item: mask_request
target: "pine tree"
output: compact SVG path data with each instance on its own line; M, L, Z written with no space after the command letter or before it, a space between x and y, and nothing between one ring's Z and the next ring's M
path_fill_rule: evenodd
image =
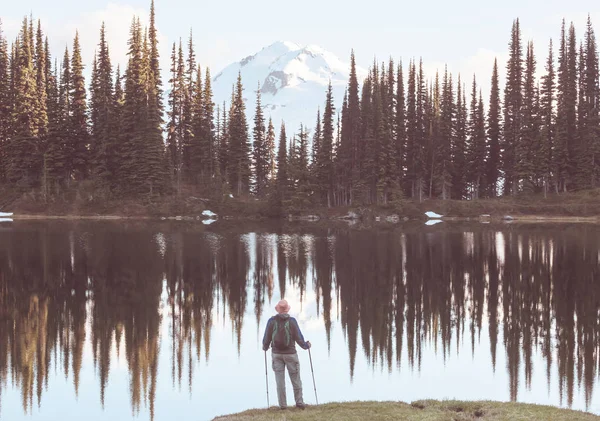
M561 41L559 49L558 65L557 98L556 139L553 158L553 166L555 174L557 191L567 191L573 179L573 154L576 132L577 73L576 58L576 44L574 28L572 24L569 31L568 41L565 31L565 23L563 19L561 34Z
M532 191L536 171L535 166L536 155L535 153L539 130L536 123L537 119L535 78L536 64L533 47L533 43L529 42L527 46L525 66L525 74L523 86L523 92L521 114L520 119L521 123L519 135L515 147L515 179L525 190Z
M406 173L404 189L406 196L413 197L415 189L417 172L417 138L418 134L416 86L416 71L415 64L412 60L409 64L407 99L406 124Z
M293 143L295 147L293 148L292 161L293 163L290 168L290 182L293 186L293 191L290 203L292 209L303 209L307 207L309 203L311 188L310 184L309 163L308 140L308 134L302 125L297 137Z
M205 128L204 101L204 89L202 79L203 77L200 65L198 65L196 71L196 77L194 83L194 91L192 95L193 101L191 112L192 117L190 143L188 146L189 162L188 173L189 171L189 181L195 184L199 184L206 189L210 182L210 164L205 165L204 157L207 139L204 132Z
M90 157L90 169L93 179L99 190L109 191L111 183L111 172L115 169L111 158L116 144L114 137L118 135L115 131L113 114L114 101L113 94L114 84L112 76L112 66L110 60L109 48L106 39L105 26L103 22L101 29L97 63L92 74L90 106L91 134Z
M287 199L289 178L288 173L287 139L285 125L282 121L280 132L277 159L277 168L276 189L280 204L284 202Z
M243 96L243 88L242 84L241 73L239 73L229 114L228 135L229 144L228 157L228 164L227 171L231 190L238 196L248 194L250 186L251 169L250 162L250 146L245 112L246 112Z
M423 68L422 58L419 63L419 67L417 81L416 104L415 137L413 145L414 149L413 156L415 160L415 173L413 193L413 197L422 202L425 185L425 166L426 150L425 152L426 139L427 115L426 117L428 102L426 84ZM416 72L416 66L413 70Z
M333 206L333 193L334 171L333 151L334 135L334 130L333 121L335 109L333 103L333 96L331 83L329 83L326 98L322 124L323 124L322 132L323 134L322 141L319 147L319 154L317 157L317 180L318 184L314 187L321 202L329 207Z
M452 165L453 169L452 182L452 198L460 200L465 198L466 192L466 156L467 137L466 126L467 122L466 95L462 86L460 74L458 78L457 89L456 114L456 128L454 140L452 147Z
M552 151L554 146L555 136L555 123L556 115L554 111L554 102L555 96L554 92L555 84L554 61L552 42L551 38L548 50L548 58L546 62L546 74L542 76L542 85L540 91L540 108L541 124L540 133L541 137L539 163L539 172L542 178L544 193L545 198L550 187L552 172Z
M198 174L191 171L191 150L195 141L193 138L193 111L195 100L194 96L196 91L195 89L194 77L197 72L193 42L192 32L190 29L190 34L188 42L188 55L186 61L186 66L182 82L182 95L180 131L181 133L181 166L182 178L189 182L194 181Z
M168 175L169 171L166 158L163 136L163 116L164 112L162 83L160 74L157 32L155 24L155 14L154 1L152 0L150 12L150 24L148 32L148 43L145 47L146 74L145 85L147 115L145 129L145 162L143 178L146 189L151 195L157 193L163 194L169 191Z
M61 109L61 97L58 84L57 67L52 71L47 72L47 101L48 119L49 123L46 147L43 158L42 187L43 194L46 198L50 194L57 194L63 181L64 175L64 138L67 124L67 120Z
M32 30L28 25L27 17L23 22L22 27L13 56L13 68L11 77L13 96L12 120L14 125L12 130L13 136L7 145L7 151L6 168L8 181L21 188L28 188L36 185L39 180L40 163L39 146L37 135L37 127L35 117L35 110L37 99L35 72L33 59Z
M504 138L502 163L504 175L504 194L516 194L518 187L518 177L515 166L515 150L519 141L519 137L521 129L522 105L523 100L522 95L523 73L522 52L520 28L519 20L517 18L513 23L511 38L509 45L509 59L507 65L507 79L505 88L504 111Z
M38 20L36 36L35 57L34 65L36 74L36 91L35 118L36 129L40 151L45 149L46 138L48 131L47 100L47 70L46 53L41 25L41 22Z
M350 205L353 204L356 187L359 183L360 171L360 152L361 148L359 144L361 141L360 135L361 127L361 122L360 120L361 114L359 94L359 87L356 70L356 61L354 51L351 54L350 72L347 95L347 121L349 125L348 134L348 142L351 146L351 160L350 185L348 188L349 197L345 199L346 203Z
M68 168L70 176L76 180L82 180L86 178L88 173L88 163L89 159L88 155L89 139L86 94L85 82L83 74L84 67L82 60L78 32L76 32L73 44L73 49L71 63L70 103L71 107L70 120L70 126L68 138L68 151L69 153Z
M486 163L486 174L489 196L495 198L498 194L498 182L500 177L501 139L501 110L500 99L499 80L497 58L494 62L491 84L491 88L487 124L487 133L489 145L489 151Z
M147 100L145 93L145 83L143 79L143 41L139 19L134 18L130 29L129 52L128 64L124 76L123 103L120 110L121 128L121 135L119 140L116 161L117 172L116 177L119 194L139 195L147 192L147 188L142 171L146 159L140 159L140 151L143 151L143 144L147 127L147 119L148 115Z
M219 168L217 161L218 157L217 153L218 149L218 146L215 134L214 107L210 68L207 67L205 73L205 79L203 95L203 131L205 138L205 146L203 156L204 166L208 167L206 172L211 179L215 179L219 186L221 184Z
M229 151L229 144L228 125L229 125L225 102L224 101L222 111L222 118L220 121L221 128L221 132L219 138L219 155L218 153L219 160L220 172L221 176L224 180L228 180L228 172L227 174Z
M11 105L10 98L11 94L10 89L10 66L7 41L2 32L2 23L0 19L0 182L5 181L7 164L6 159L6 147L9 141L9 137L11 128Z
M399 187L403 185L406 174L406 114L405 103L404 80L402 62L400 62L398 66L397 73L396 107L395 118L396 116L396 153L397 159L396 161Z
M62 64L62 68L60 82L57 87L56 102L56 108L50 107L49 110L50 125L46 152L44 158L44 170L46 181L46 190L51 192L58 193L62 187L66 185L68 177L68 160L69 158L67 144L70 128L71 102L69 93L71 84L70 69L70 61L68 49L65 49Z
M110 152L110 157L109 166L111 191L115 191L118 192L121 181L120 177L122 173L120 167L120 153L122 152L121 143L123 136L124 120L123 122L124 106L124 92L120 67L118 64L115 76L113 102L112 106L113 124L113 146Z
M254 171L254 192L259 198L264 196L266 192L267 183L268 163L269 165L266 144L266 135L265 122L262 108L260 84L259 83L256 93L256 105L254 118L253 139L253 147L252 152Z
M276 159L275 148L276 136L274 127L271 117L269 119L265 141L265 145L267 160L267 184L270 188L274 184L276 175Z
M580 80L581 92L579 100L580 110L578 114L580 121L579 128L579 149L577 153L577 173L578 177L577 184L579 188L595 188L600 174L600 116L598 108L600 92L598 86L599 79L598 54L595 36L590 18L588 14L587 26L579 62L580 70Z
M455 132L455 109L452 78L446 70L444 76L441 99L439 107L440 108L439 121L439 135L435 149L435 165L431 165L436 167L436 180L439 185L438 191L440 191L442 200L449 199L452 185L452 176L453 172L451 158L452 145L454 144Z

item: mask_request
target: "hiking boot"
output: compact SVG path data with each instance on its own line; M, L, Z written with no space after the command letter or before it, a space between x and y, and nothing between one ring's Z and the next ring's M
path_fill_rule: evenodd
M306 408L306 404L302 403L298 403L297 402L296 407L303 410Z

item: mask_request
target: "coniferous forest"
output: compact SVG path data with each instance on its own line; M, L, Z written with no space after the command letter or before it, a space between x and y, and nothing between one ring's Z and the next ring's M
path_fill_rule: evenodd
M278 209L397 203L405 198L420 201L427 198L466 200L537 193L541 196L593 188L600 182L600 150L599 63L595 34L589 17L583 36L577 37L574 25L563 21L558 41L541 47L522 39L519 19L514 20L509 40L509 62L494 61L490 92L483 92L476 75L454 75L447 70L431 76L424 73L422 60L374 62L365 81L357 79L354 52L351 56L350 76L341 111L335 109L331 86L324 93L324 104L316 112L310 130L270 120L261 106L260 89L256 90L254 121L247 121L241 76L235 83L229 103L213 103L210 69L199 66L192 40L173 43L168 81L161 80L154 1L147 26L137 18L131 22L127 68L112 65L104 25L100 29L93 63L83 63L78 35L64 52L51 52L41 22L25 17L18 38L9 41L0 30L0 185L14 194L30 193L44 201L84 187L100 200L132 197L151 201L156 198L194 194L217 200L231 196L242 199L256 198ZM91 80L84 79L84 67L91 66ZM501 87L499 73L505 71L506 85ZM535 51L546 51L540 62Z

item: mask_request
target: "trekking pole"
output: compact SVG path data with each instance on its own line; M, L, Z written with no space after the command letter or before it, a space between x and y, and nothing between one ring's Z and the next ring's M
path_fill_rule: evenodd
M268 410L270 406L269 399L268 380L267 361L267 351L264 351L265 361L265 370L266 382L267 400L267 408Z
M315 393L316 403L318 406L318 400L316 387L314 373L312 359L310 348L308 349L310 362L314 389Z

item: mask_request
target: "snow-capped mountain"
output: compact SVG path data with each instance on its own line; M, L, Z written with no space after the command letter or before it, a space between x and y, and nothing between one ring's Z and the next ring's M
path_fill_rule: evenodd
M246 104L249 129L252 130L253 120L255 111L256 91L260 83L261 99L266 121L271 117L278 134L281 121L285 121L288 136L299 131L300 123L312 130L316 122L317 108L323 110L327 87L330 79L332 84L336 113L341 110L345 90L349 79L350 63L342 61L333 54L320 47L312 45L302 46L289 42L276 42L256 53L228 66L213 78L214 103L222 105L225 100L228 108L231 99L232 89L240 71L244 88L244 99ZM358 79L360 84L367 75L366 70L357 67Z

